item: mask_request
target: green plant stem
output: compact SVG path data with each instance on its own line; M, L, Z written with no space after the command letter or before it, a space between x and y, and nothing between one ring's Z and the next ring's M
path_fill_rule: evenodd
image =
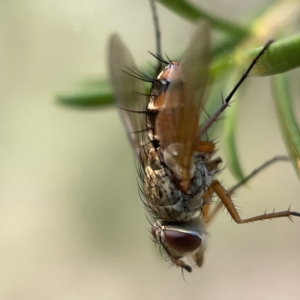
M290 96L287 78L285 74L280 74L272 77L272 86L273 96L278 117L282 135L288 152L291 160L293 164L298 177L300 178L300 130L296 120L292 103L292 100Z
M295 35L275 42L269 47L267 51L259 60L250 73L253 76L266 76L281 73L300 66L300 34ZM61 104L71 106L80 106L85 107L100 106L109 104L113 104L113 98L108 80L99 81L89 80L88 84L77 86L76 90L67 93L61 94L56 97L57 101ZM234 56L228 49L223 50L225 54L217 57L213 62L210 68L210 77L212 81L217 80L219 76L231 66L238 64L247 67L261 49L261 47L255 49L238 56ZM237 63L238 60L241 63Z
M276 41L269 47L267 52L263 55L252 70L250 75L259 76L266 76L283 73L292 69L300 66L300 34L292 36ZM247 53L245 59L246 66L257 54L261 49L261 47L253 50Z
M184 0L155 0L160 3L182 17L190 21L194 22L200 18L204 18L208 20L212 26L219 30L224 32L232 36L242 38L249 34L249 31L245 28L237 24L222 19L203 10Z

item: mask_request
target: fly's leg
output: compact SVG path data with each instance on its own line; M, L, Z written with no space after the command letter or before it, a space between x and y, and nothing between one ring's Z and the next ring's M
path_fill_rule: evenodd
M215 148L215 144L211 142L203 141L201 139L197 139L195 142L195 143L193 148L194 152L208 153L211 154L214 152ZM215 159L210 161L206 163L205 163L208 170L212 174L217 170L219 165L222 161L221 158L217 158ZM203 214L204 216L208 214L209 206L210 205L204 205L202 209L203 210ZM206 197L204 194L204 199L205 199L205 197L210 199L209 194L208 192ZM206 201L204 200L204 203L210 202L208 200Z
M236 185L232 187L229 191L226 191L218 181L215 179L204 195L204 202L208 203L213 193L215 193L220 197L221 201L217 203L213 211L209 212L209 204L203 205L203 218L205 223L210 223L211 221L216 215L224 205L236 223L240 224L269 219L285 217L291 218L291 216L296 216L300 217L300 213L294 212L288 211L290 210L275 213L275 212L267 214L266 213L262 215L244 220L240 218L240 217L230 197L234 191L247 182L258 173L273 163L279 161L288 161L289 159L285 156L276 156L262 165L256 169L240 182Z
M184 260L173 258L175 257L170 256L170 258L172 262L172 263L181 268L186 270L186 271L190 273L192 272L192 268L183 261Z
M202 267L204 260L205 246L204 248L202 244L197 251L194 253L192 255L193 260L194 260L198 267Z
M299 216L300 218L300 213L290 211L289 209L285 211L269 213L265 213L261 215L250 218L245 219L241 219L229 194L223 187L218 180L214 180L211 185L210 188L214 191L212 192L216 193L221 200L223 204L226 208L236 223L241 224L257 221L276 218L285 217L291 218L291 216Z
M214 174L219 171L219 166L221 162L222 164L222 159L220 157L216 157L218 158L211 160L207 162L205 162L206 167L208 171L212 174Z
M266 168L267 167L276 162L281 161L289 161L289 158L286 156L277 156L267 161L259 167L253 171L241 181L226 192L231 196L239 187L240 187L245 184L256 175ZM217 202L212 211L210 211L210 201L213 193L212 189L208 189L204 195L204 200L205 206L204 204L203 214L204 222L207 224L211 222L211 221L224 206L222 201ZM214 162L214 160L209 162L210 163Z
M203 265L204 259L204 254L206 249L204 245L202 244L196 252L192 254L192 258L199 268ZM212 174L218 171L220 163L222 163L222 159L219 157L217 158L209 161L205 163L206 167L211 174ZM206 203L206 204L202 206L202 210L204 222L206 223L205 221L206 217L209 213L209 209L210 207L209 202L211 198L213 191L207 191L204 196L204 203Z
M240 79L229 94L225 99L222 104L219 108L205 123L201 125L197 134L197 137L201 137L210 127L217 119L222 112L229 106L229 103L232 98L237 90L243 82L247 77L250 72L259 59L264 53L268 48L273 41L269 40L263 47L261 50L254 59Z
M167 254L171 262L178 267L182 268L180 269L185 269L188 273L192 272L192 270L191 266L187 265L182 259L181 261L182 256L176 256L172 254L164 244L162 240L160 240L160 246L161 244Z
M194 144L193 148L194 152L200 152L209 153L213 153L215 149L215 144L211 142L205 141L203 141L199 139L197 139Z
M210 186L203 196L204 200L203 202L202 211L204 223L206 223L206 225L211 218L212 213L210 210L211 207L210 202L213 195L213 192ZM218 158L209 161L205 163L207 169L212 175L218 172L219 168L219 166L222 162L222 160L220 157L216 157ZM218 202L218 204L221 203L221 205L219 209L215 212L215 208L213 211L214 215L218 212L223 205L222 202Z
M224 208L224 205L222 201L218 201L211 211L211 202L210 202L213 195L215 193L213 189L212 185L211 185L206 192L203 197L204 197L204 206L202 207L203 219L204 223L208 225L208 224L212 223L211 222L219 212L220 210ZM227 193L230 197L233 194L232 189L231 189L227 191Z

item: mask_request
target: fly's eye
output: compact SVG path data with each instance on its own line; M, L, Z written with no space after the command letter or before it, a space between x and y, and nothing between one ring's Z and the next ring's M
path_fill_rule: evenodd
M185 253L192 252L199 248L201 244L202 240L199 236L191 233L183 232L175 230L166 230L164 233L165 240L169 246L180 253Z

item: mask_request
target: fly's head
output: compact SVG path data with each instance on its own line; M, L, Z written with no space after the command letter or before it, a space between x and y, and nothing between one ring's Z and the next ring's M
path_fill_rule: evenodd
M155 243L159 244L166 253L173 264L182 268L191 273L192 268L181 259L187 256L191 256L196 264L197 266L201 267L206 246L207 233L206 232L203 224L198 217L197 219L182 223L178 222L168 222L160 220L156 221L152 226L151 231Z

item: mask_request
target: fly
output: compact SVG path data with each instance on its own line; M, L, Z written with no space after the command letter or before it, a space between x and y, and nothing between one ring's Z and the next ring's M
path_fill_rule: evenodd
M205 92L208 81L208 72L211 59L210 40L210 27L207 21L201 21L197 25L186 50L179 61L163 59L160 53L154 55L164 67L156 79L145 76L138 69L130 52L117 34L110 36L108 51L109 71L116 103L120 109L121 117L133 149L140 163L139 173L141 180L139 188L141 197L150 216L151 230L154 241L161 246L173 264L191 273L192 269L183 259L190 255L197 266L202 267L207 239L206 226L220 208L224 205L236 223L241 224L262 220L283 217L300 216L300 213L288 210L280 212L267 213L247 219L241 219L230 196L235 189L250 179L259 171L277 160L284 160L286 157L276 157L266 163L246 177L244 181L227 191L214 176L219 172L220 158L211 159L216 149L214 143L205 139L206 132L228 105L232 97L238 88L245 79L257 61L267 50L272 41L266 43L229 95L225 99L219 109L203 124L199 126L201 115L205 101ZM209 204L214 193L220 198L221 202L214 211L210 211ZM149 99L146 95L142 80L151 82L152 86Z

